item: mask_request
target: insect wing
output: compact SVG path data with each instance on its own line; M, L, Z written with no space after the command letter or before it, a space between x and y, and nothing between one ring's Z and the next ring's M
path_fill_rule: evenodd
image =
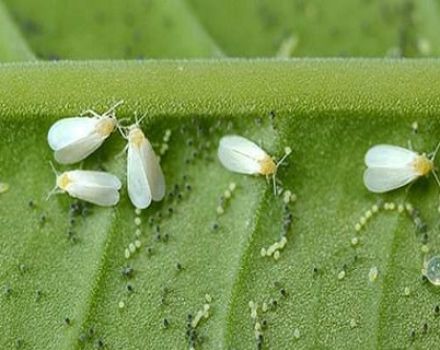
M221 139L218 150L218 156L221 163L229 170L235 172L246 174L259 174L261 169L260 161L264 159L267 155L265 151L251 141L240 136L230 135L231 136L226 136Z
M94 132L98 120L97 118L81 117L73 117L71 118L67 118L61 119L54 123L49 130L48 135L48 142L50 147L55 151L56 151L76 142L81 139L85 138Z
M414 161L417 156L417 153L407 149L401 147L390 145L377 145L369 149L365 156L365 164L369 167L399 168L405 167Z
M364 173L364 183L368 190L372 192L378 193L382 193L396 189L401 187L415 180L419 175L409 165L408 167L398 168L391 168L375 167L367 168Z
M103 172L77 170L75 171L70 171L68 175L71 183L67 189L68 193L73 197L77 198L102 206L112 206L118 203L120 197L118 191L121 187L121 182L117 177L111 174Z
M143 166L146 172L152 199L155 201L159 201L162 200L165 194L165 181L164 176L157 157L148 139L145 139L145 142L141 145L140 150L140 156L143 161Z
M150 205L152 198L151 191L146 171L146 164L145 158L141 156L141 150L142 146L140 147L130 144L128 148L127 163L127 181L128 193L131 201L136 208L142 209L146 208Z

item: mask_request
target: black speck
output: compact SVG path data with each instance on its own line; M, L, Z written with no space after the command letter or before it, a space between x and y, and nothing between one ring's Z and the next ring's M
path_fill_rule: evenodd
M91 327L90 329L89 327L88 333L89 337L93 337L95 333L95 331L93 327Z
M438 305L436 305L434 309L434 312L437 317L440 313L440 306Z
M70 324L71 326L71 321L69 317L67 317L64 319L64 323L69 326Z
M169 326L169 320L166 318L163 319L163 324L164 328L168 328Z
M12 288L8 285L7 285L5 286L4 287L4 293L6 296L10 296L12 293L13 292Z
M23 339L19 338L15 340L15 345L16 349L19 349L23 347L24 343Z
M39 219L40 224L44 224L47 220L47 218L46 214L41 214L40 218Z

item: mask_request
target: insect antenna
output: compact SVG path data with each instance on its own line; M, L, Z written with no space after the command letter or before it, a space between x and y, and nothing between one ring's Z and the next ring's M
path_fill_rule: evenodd
M102 116L113 116L115 109L119 106L125 102L122 100L121 100L116 103L103 114Z
M57 185L55 185L49 192L46 198L46 200L50 200L48 199L57 192ZM53 172L57 178L59 176L59 172L57 171L55 167L51 161L49 161L49 163Z
M138 127L140 127L140 124L147 115L146 111L139 120L137 117L137 114L135 114L135 122Z
M55 185L49 192L46 198L46 201L50 199L49 198L53 195L57 193L57 185Z
M51 161L49 161L49 163L54 174L57 176L59 175L59 173Z
M431 162L435 162L434 161L438 152L440 148L440 142L439 142L436 147L434 151L430 157ZM433 167L432 172L433 175L439 187L440 187L440 180L435 168L436 167Z
M439 187L440 187L440 180L438 176L436 171L433 169L432 172L433 175Z
M285 148L285 153L281 159L276 163L276 168L275 172L272 176L273 186L274 194L276 195L278 194L276 180L276 175L279 167L286 159L292 152L292 151L289 146Z
M436 147L433 153L430 158L431 161L434 161L438 152L440 148L440 142L439 142Z
M284 156L276 163L276 167L278 170L278 168L285 160L291 153L292 152L290 148L286 148Z

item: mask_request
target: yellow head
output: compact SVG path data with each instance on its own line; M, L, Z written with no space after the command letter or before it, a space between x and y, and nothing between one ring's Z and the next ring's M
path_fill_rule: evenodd
M277 166L271 157L267 155L265 158L260 161L261 168L260 169L260 173L263 175L271 175L276 173L277 167Z
M422 176L426 175L433 170L433 161L426 157L426 155L422 154L423 155L418 155L413 164L413 166L416 172Z
M67 188L71 182L70 178L68 176L67 172L65 172L60 175L57 176L56 183L57 187L58 187L64 191L68 190L67 189Z
M114 130L117 122L115 118L111 117L103 117L99 122L96 127L97 132L102 136L105 137L109 136Z
M130 129L128 137L130 143L137 147L140 147L144 141L145 139L145 137L142 131L139 127L135 126L134 126L130 128Z

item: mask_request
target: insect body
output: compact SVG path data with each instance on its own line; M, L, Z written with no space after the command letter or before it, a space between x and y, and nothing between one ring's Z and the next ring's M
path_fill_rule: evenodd
M121 188L121 182L116 176L106 172L79 170L75 170L71 171L67 171L61 174L57 175L56 186L52 192L67 192L70 196L101 206L112 206L117 204L120 198L118 190Z
M393 190L412 182L421 176L428 175L431 171L439 184L439 180L434 170L433 160L438 150L438 146L432 157L428 158L425 154L419 154L413 151L401 147L390 145L377 145L369 149L365 156L365 163L368 167L364 173L364 183L368 190L377 193L381 193Z
M234 135L223 136L219 143L218 156L221 162L228 170L239 173L246 174L252 174L271 175L275 173L277 169L277 166L271 157L266 152L253 142L243 137Z
M162 200L165 194L165 179L157 157L149 141L136 123L129 128L128 137L127 176L127 181L128 193L131 201L136 208L143 209L148 207L152 200L157 201Z
M92 111L93 117L78 117L66 118L59 120L52 125L48 133L48 141L49 145L55 152L55 159L62 164L70 164L78 162L84 159L100 147L106 138L113 132L117 125L117 121L113 114L114 109L123 102L121 101L114 106L102 115L99 115Z
M243 174L273 176L274 188L275 191L275 176L279 166L291 152L290 148L286 148L286 152L282 159L277 163L261 148L253 142L243 137L236 135L228 135L221 138L218 150L218 157L220 161L228 170Z

